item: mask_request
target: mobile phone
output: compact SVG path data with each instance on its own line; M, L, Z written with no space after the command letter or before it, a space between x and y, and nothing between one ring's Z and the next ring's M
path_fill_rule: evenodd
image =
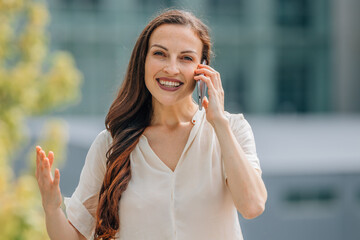
M202 103L203 99L206 94L207 87L206 83L201 80L199 80L196 82L197 88L197 94L198 100L199 110L202 110ZM201 64L205 65L207 64L206 60L203 60Z

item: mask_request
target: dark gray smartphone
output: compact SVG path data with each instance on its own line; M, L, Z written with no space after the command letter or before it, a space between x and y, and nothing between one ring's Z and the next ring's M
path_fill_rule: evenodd
M197 92L198 100L199 110L202 110L202 103L203 99L206 94L207 87L206 83L201 80L198 80L196 84L197 84ZM203 60L201 64L205 65L207 64L206 60Z

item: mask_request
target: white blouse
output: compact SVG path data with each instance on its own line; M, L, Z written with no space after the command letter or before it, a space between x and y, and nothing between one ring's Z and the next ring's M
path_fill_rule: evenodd
M193 239L200 240L243 240L236 209L229 190L226 185L226 175L221 158L221 149L213 127L206 119L205 111L198 110L192 119L193 126L182 154L174 171L167 167L152 150L145 136L141 136L137 145L130 155L131 173L132 177L119 203L120 229L117 235L117 239L126 240L189 240ZM65 198L66 211L68 219L87 239L91 239L95 228L95 214L98 196L106 169L106 159L105 155L112 142L111 134L104 129L96 138L91 146L81 173L79 184L71 198ZM248 160L254 168L260 169L259 161L257 157L253 133L249 124L244 118L242 114L230 114L226 112L232 131L245 153Z

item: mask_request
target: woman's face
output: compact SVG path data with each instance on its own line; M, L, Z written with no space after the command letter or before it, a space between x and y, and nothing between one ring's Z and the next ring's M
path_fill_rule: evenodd
M203 44L200 39L189 26L185 26L173 24L163 24L154 30L149 40L149 46L145 62L145 85L152 95L154 101L162 105L169 106L184 103L192 98L191 96L195 86L194 72L201 60Z

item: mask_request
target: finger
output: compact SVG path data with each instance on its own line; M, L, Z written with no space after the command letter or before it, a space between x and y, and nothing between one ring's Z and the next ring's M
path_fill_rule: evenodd
M217 71L206 65L203 65L208 67L209 68L202 67L204 68L199 68L195 70L195 74L205 74L206 76L210 76L211 79L215 88L218 89L222 89L222 84L220 75Z
M199 64L197 69L207 69L212 72L217 73L218 73L215 69L208 65Z
M215 72L205 68L197 68L199 69L195 69L195 74L204 74L210 76L215 75Z
M209 77L208 77L204 75L198 75L193 78L197 81L200 80L201 80L205 82L210 92L211 91L216 91L212 82Z
M54 159L54 153L51 151L49 151L48 157L50 165L50 169L52 167Z
M45 161L44 161L46 157L46 155L44 151L42 149L39 153L40 159L40 169L44 169L45 165L44 166Z
M37 179L40 165L40 153L39 155L41 148L40 146L36 146L36 170L35 175Z
M60 181L60 174L59 169L56 168L55 171L54 175L54 179L53 184L56 186L58 186Z
M43 167L41 170L41 174L42 178L46 179L47 181L51 181L52 179L50 166L49 159L46 157L45 157L42 159L42 163Z
M50 167L50 163L48 158L46 156L43 160L44 171L45 170L49 170L49 172L51 168Z
M216 92L219 90L216 90L212 82L209 77L207 77L203 75L200 75L193 78L198 81L198 80L202 80L207 85L208 89L208 95L210 99L214 96L218 95L217 94Z
M215 72L208 70L210 69L200 68L195 70L195 74L199 75L203 75L202 74L210 78L210 79L213 83L214 87L217 88L217 86L216 73L213 73Z
M210 70L205 68L199 68L195 70L195 74L204 74L208 76L215 77L217 72L215 71Z
M206 68L212 71L217 71L209 65L199 64L198 67L201 68Z
M206 96L204 96L202 103L202 105L205 109L206 110L207 110L209 102Z

